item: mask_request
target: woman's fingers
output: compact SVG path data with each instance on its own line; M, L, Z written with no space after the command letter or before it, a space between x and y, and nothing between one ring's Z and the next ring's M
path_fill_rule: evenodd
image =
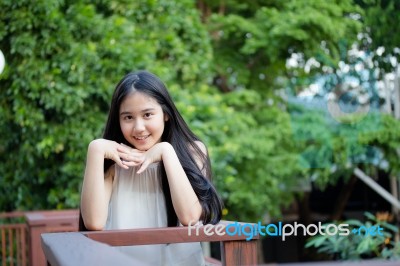
M123 160L118 156L116 155L117 156L112 156L112 158L111 159L115 162L121 167L125 169L126 169L130 168L128 166L124 164Z
M120 156L117 155L119 154L111 151L107 151L106 153L105 151L104 157L108 159L112 160L120 166L124 168L126 168L128 167L123 164L121 159Z
M122 153L131 154L143 154L144 152L145 151L141 151L128 146L124 144L120 144L117 148L117 151Z
M143 161L143 156L133 154L119 153L120 157L121 158L125 161L131 162L135 162L142 163Z
M142 164L144 160L143 153L143 152L133 148L121 143L117 148L117 150L122 161L125 166L137 166Z
M141 165L138 171L137 170L137 174L139 174L146 170L150 163L150 162L149 160L145 160Z
M137 166L142 164L144 159L143 156L135 154L118 153L121 159L122 160L124 165L131 166Z
M133 167L140 166L138 171L136 172L139 174L145 171L151 163L152 161L146 155L146 151L141 151L133 148L122 143L117 147L117 150L124 166Z

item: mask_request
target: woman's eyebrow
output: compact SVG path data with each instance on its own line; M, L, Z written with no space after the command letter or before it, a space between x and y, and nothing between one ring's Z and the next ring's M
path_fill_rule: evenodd
M148 108L141 110L140 113L144 113L148 112L153 111L156 109L154 108ZM130 111L123 111L119 114L122 115L129 115L133 113Z
M156 109L154 108L146 108L147 109L143 109L141 112L141 113L145 113L150 111L154 111Z
M121 115L129 115L132 113L128 111L124 111L119 114Z

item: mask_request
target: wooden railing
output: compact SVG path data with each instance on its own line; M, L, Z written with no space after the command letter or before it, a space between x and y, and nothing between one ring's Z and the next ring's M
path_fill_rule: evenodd
M41 248L41 241L40 237L42 233L49 232L63 232L78 231L78 210L54 210L52 211L36 211L0 213L0 266L24 266L28 265L33 266L46 266L46 260Z
M224 235L220 232L225 232L225 227L232 222L223 221L217 226L206 226L192 227L189 234L189 227L175 227L143 229L117 230L84 232L56 233L48 233L42 234L42 247L49 264L54 266L59 265L66 266L71 265L145 265L145 264L115 250L111 246L122 246L196 242L220 242L222 265L257 265L257 243L258 235L254 235L250 241L246 240L247 236L242 234L231 236L226 234Z
M2 266L11 265L25 266L28 263L27 258L27 236L26 238L27 227L24 220L23 221L24 213L22 212L12 212L10 213L0 213L0 258Z

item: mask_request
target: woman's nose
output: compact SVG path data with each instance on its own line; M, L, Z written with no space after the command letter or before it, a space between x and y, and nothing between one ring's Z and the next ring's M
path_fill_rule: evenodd
M139 119L137 120L136 121L134 127L134 131L140 132L145 130L145 128L144 121L140 119Z

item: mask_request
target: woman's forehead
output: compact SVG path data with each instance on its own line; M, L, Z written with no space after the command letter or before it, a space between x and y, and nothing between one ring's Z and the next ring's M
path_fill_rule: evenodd
M147 94L140 92L136 91L132 93L131 93L125 97L121 103L120 108L120 113L123 112L141 112L145 110L152 109L161 109L161 107L154 97L152 97Z

